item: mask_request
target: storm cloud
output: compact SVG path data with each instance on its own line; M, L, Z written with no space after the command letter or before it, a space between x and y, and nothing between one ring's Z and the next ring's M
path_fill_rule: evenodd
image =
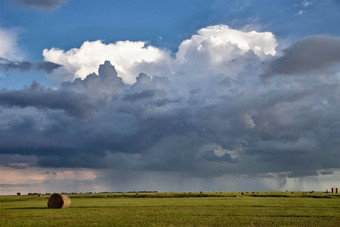
M43 71L47 73L51 73L54 70L62 66L60 64L52 63L54 62L42 61L33 63L28 61L11 61L5 58L0 57L0 68L7 71L10 70L14 70L25 71L36 70Z
M16 106L21 107L35 106L39 108L60 109L64 110L69 113L77 115L81 115L89 111L93 108L94 104L92 104L88 101L88 97L73 93L69 93L66 91L56 91L49 88L41 87L37 82L33 82L31 86L21 90L8 90L4 89L0 90L0 105L10 107Z
M66 2L68 0L12 0L22 5L27 7L31 7L43 9L53 9L58 7L62 4Z
M86 76L63 82L59 88L48 88L35 83L25 89L0 91L0 154L11 158L11 163L15 163L15 158L25 156L36 158L30 165L47 168L88 168L109 171L176 173L197 178L210 178L228 175L277 175L291 178L329 173L340 167L339 141L340 131L340 81L335 73L324 76L324 71L336 64L336 50L331 58L320 59L321 63L315 63L314 68L318 73L305 77L274 77L265 85L259 76L262 64L271 64L272 72L282 72L278 64L288 64L292 60L281 60L290 57L305 64L287 72L308 72L307 66L316 60L312 57L308 60L299 59L305 56L296 54L296 50L304 50L306 43L326 44L328 54L335 48L338 38L315 37L295 43L285 51L285 55L269 63L276 54L276 38L270 33L248 33L232 30L226 26L213 26L201 30L195 35L182 43L174 58L164 56L167 51L152 49L132 49L140 54L150 50L162 57L151 59L156 70L151 70L150 62L130 60L132 64L124 71L122 65L115 66L109 61L104 61ZM59 52L57 64L70 63L74 57L78 62L81 57L75 53L82 50L73 49L72 53L51 49L47 55L49 60ZM82 68L77 66L65 68L75 73L78 69L89 70L92 66ZM131 75L134 70L142 68L150 72ZM65 69L57 68L53 77L66 73ZM103 47L112 48L117 46L97 44ZM216 48L223 48L216 54L212 54ZM93 48L89 45L81 48Z
M340 37L320 36L315 36L313 37L304 38L298 41L293 44L288 48L283 51L283 55L270 63L262 77L269 77L275 75L291 75L304 74L316 72L325 70L337 65L340 64Z

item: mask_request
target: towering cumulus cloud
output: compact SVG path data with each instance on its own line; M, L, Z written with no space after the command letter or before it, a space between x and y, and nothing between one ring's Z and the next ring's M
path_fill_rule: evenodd
M64 66L54 70L50 76L64 81L58 89L47 88L35 82L31 86L18 90L0 90L0 153L13 163L22 163L22 156L32 157L31 165L47 168L88 168L106 170L106 177L127 182L130 175L136 170L140 174L150 172L171 178L169 174L177 174L188 183L193 179L202 179L229 176L248 176L277 177L281 179L328 174L340 167L339 140L340 83L336 73L328 68L336 67L336 63L325 63L326 50L338 56L324 39L335 41L339 38L316 37L309 41L302 40L293 44L280 57L276 56L277 41L271 32L246 32L235 30L223 25L205 27L180 45L177 53L172 58L169 51L147 45L143 42L132 42L128 41L105 44L101 41L85 42L81 47L66 51L56 49L44 50L45 60ZM320 44L317 48L324 50L320 56L312 58L313 65L318 68L318 73L303 75L309 72L303 65L299 67L299 76L279 76L269 78L265 84L258 75L263 74L262 66L269 66L268 72L284 74L279 65L291 62L308 62L304 57L294 53L316 43ZM276 189L285 185L285 181L279 181ZM124 173L125 178L121 179L118 173Z
M218 25L205 28L199 30L198 34L194 35L189 39L182 42L176 55L176 63L179 68L187 70L191 73L193 69L196 69L195 74L206 74L210 75L212 73L227 74L229 76L236 76L247 65L254 64L258 62L276 54L276 49L277 43L273 34L268 32L259 33L254 31L250 32L244 32L232 29L225 25Z
M71 80L75 78L84 78L91 73L97 71L99 64L102 64L106 60L111 61L115 66L118 72L126 83L133 83L135 80L135 75L142 71L145 71L152 74L159 72L164 73L164 70L169 70L170 53L167 51L159 49L155 47L149 46L144 42L120 41L113 44L105 44L101 41L94 41L92 42L86 41L79 49L75 48L65 52L65 51L53 48L49 50L44 50L43 53L45 60L60 64L64 66L55 72L57 77L62 80Z
M101 41L85 42L79 49L75 48L65 52L65 51L57 49L44 50L43 54L46 60L65 66L55 71L55 76L62 80L71 80L75 77L83 78L87 75L97 70L98 66L106 60L108 60L116 67L118 74L122 77L124 81L130 84L134 82L138 73L143 72L152 75L189 74L195 73L198 76L207 76L221 74L228 74L229 77L235 76L246 67L251 65L257 64L268 57L275 55L277 43L273 34L268 32L244 32L232 29L225 25L219 25L215 26L211 26L201 29L189 39L182 42L178 49L175 60L172 58L170 51L150 46L143 42L120 41L113 44L105 44Z

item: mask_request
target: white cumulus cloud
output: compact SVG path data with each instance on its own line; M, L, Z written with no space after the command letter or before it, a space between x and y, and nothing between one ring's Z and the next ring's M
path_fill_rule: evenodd
M80 48L76 48L66 51L54 48L49 50L45 49L43 53L45 60L63 65L61 69L56 70L55 75L59 76L61 80L67 80L75 78L85 78L89 73L97 72L98 66L108 59L115 67L119 75L123 78L124 82L131 83L135 82L135 78L141 70L153 75L158 68L153 66L156 64L166 66L170 58L170 54L166 51L152 46L147 46L147 43L141 41L137 42L127 41L119 41L115 43L106 44L99 40L97 41L85 41Z
M46 61L53 62L64 66L54 72L54 75L61 80L71 80L75 78L83 78L87 75L97 71L99 65L108 60L115 66L119 76L127 83L133 83L140 72L144 72L151 76L159 75L180 74L216 75L228 71L230 76L234 76L241 72L245 66L256 63L276 54L276 50L277 42L274 35L270 32L246 32L233 29L225 25L216 25L201 29L189 39L181 43L175 58L171 57L171 52L154 46L148 46L146 42L121 41L114 43L106 44L101 41L87 41L82 44L80 48L74 48L67 51L54 48L44 50L43 55Z
M188 57L203 55L208 55L213 63L218 63L226 60L230 60L236 56L244 54L250 51L254 52L259 57L262 59L269 55L275 55L277 43L274 35L270 32L258 32L254 31L248 32L232 29L225 25L214 25L216 26L211 26L198 30L197 35L193 35L190 39L183 41L180 46L177 54L177 58L180 62L189 61Z
M230 77L234 77L244 70L245 66L257 64L269 56L275 56L277 43L275 36L270 32L258 32L254 31L246 32L233 29L225 25L215 25L200 29L198 32L189 39L182 42L176 55L176 62L177 70L181 72L194 73L200 75L211 75L226 74Z

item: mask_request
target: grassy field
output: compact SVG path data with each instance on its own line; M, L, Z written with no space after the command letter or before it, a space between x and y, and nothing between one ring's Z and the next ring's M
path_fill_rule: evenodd
M222 193L218 192L202 193L197 193L123 193L82 194L70 195L72 203L71 208L65 209L47 209L47 200L49 196L0 196L0 226L131 226L239 226L243 225L256 226L340 226L340 196L320 193L311 194L300 192L292 192L251 193Z

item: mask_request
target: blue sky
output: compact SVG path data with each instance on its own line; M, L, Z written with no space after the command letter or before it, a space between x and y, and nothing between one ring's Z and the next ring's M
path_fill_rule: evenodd
M339 13L340 9L339 2L335 0L317 1L283 0L279 1L266 0L262 1L230 1L210 0L162 1L156 0L140 1L136 0L118 1L90 0L65 2L55 8L41 8L24 5L11 0L1 1L0 27L16 30L19 41L18 45L23 53L25 60L35 61L42 60L42 49L55 47L62 49L69 49L80 46L85 40L103 40L106 44L121 40L146 41L152 45L169 49L176 53L179 43L188 38L197 30L208 25L225 24L237 29L241 29L246 27L255 28L260 31L271 31L283 42L292 41L310 35L320 34L339 35L338 22L340 18ZM26 73L18 79L18 75L9 78L3 75L0 83L0 87L17 88L28 84L35 79L41 81L41 83L52 86L53 82L46 79L42 73Z
M46 48L56 47L64 49L78 47L86 40L105 40L105 42L114 42L118 40L142 40L149 41L152 45L168 47L175 51L181 41L190 37L194 32L203 27L216 24L226 24L234 28L240 28L251 25L257 26L262 30L270 30L280 38L296 39L309 35L322 34L339 35L340 31L337 27L339 19L339 4L332 0L320 1L309 1L311 5L303 6L304 1L291 0L279 1L210 1L206 0L166 1L153 0L145 1L132 0L120 1L89 0L79 1L69 1L56 9L46 10L39 10L18 5L10 0L1 1L1 8L0 23L2 27L13 28L20 30L20 43L30 58L36 60L41 59L41 51ZM302 15L297 15L301 9L303 11Z
M111 191L148 190L174 191L189 190L298 190L323 190L330 187L339 179L340 157L339 149L340 73L340 1L336 0L242 0L238 1L220 0L123 0L108 1L100 0L1 0L0 5L0 132L3 138L0 142L0 171L4 173L0 181L0 194L22 191Z

